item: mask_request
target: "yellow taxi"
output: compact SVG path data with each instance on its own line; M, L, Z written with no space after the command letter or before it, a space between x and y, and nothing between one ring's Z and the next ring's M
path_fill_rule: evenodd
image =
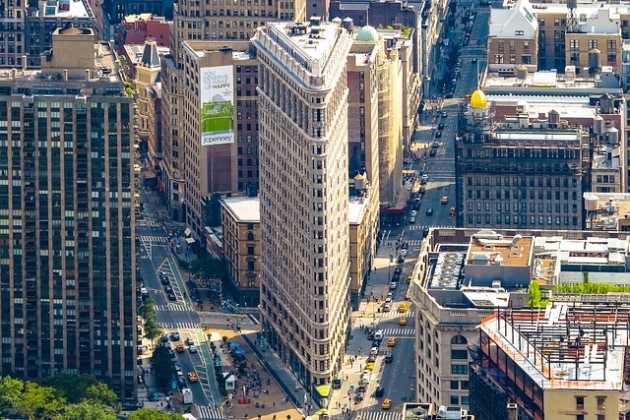
M198 382L198 377L196 373L197 372L189 372L188 375L188 380L191 382Z
M185 349L183 344L178 344L176 347L176 351L179 353L181 353L185 352Z
M373 371L375 367L375 363L373 362L368 362L365 367L365 369L369 371Z
M398 311L399 313L403 313L407 312L409 308L407 303L401 303L398 307Z
M392 404L392 400L388 398L387 398L382 401L381 408L383 410L388 410L390 409Z
M396 339L392 337L393 338L388 338L387 342L387 346L390 347L394 347L396 344Z
M401 317L399 320L399 325L402 326L406 326L408 323L408 321L406 317Z
M446 196L442 196L441 200L441 204L447 204L449 201L449 197L445 195Z

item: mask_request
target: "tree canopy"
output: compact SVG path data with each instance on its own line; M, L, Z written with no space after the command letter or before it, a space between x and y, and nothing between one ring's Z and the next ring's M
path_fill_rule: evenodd
M159 345L153 352L151 359L151 363L155 373L155 380L158 386L165 388L169 386L172 376L173 362L168 348Z
M173 413L169 414L152 408L143 408L139 410L129 414L128 419L131 420L184 420L184 418L181 414Z

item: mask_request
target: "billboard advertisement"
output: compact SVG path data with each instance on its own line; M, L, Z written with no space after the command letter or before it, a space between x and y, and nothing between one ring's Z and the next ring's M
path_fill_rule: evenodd
M234 101L233 66L219 66L221 67L200 68L201 134L201 142L202 146L209 146L219 144L228 144L234 142Z

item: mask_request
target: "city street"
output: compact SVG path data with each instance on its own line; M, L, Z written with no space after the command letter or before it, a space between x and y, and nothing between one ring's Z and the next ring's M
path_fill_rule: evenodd
M198 383L188 383L193 393L193 398L197 413L203 418L220 418L224 417L216 405L220 405L221 401L216 385L213 368L210 359L210 353L203 333L201 328L199 316L192 306L182 278L176 263L169 248L169 243L166 230L153 221L144 219L139 221L135 231L140 243L138 250L139 259L138 264L146 287L155 303L158 323L166 333L179 332L181 337L179 342L170 342L173 347L187 338L192 338L199 349L197 353L191 353L187 350L183 353L176 353L177 361L185 377L190 372L196 372L199 379ZM176 303L169 301L158 276L158 272L164 273L169 279L174 294L177 299Z

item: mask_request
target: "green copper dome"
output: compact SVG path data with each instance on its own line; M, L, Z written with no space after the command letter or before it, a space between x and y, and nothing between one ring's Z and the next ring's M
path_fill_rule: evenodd
M374 42L378 41L379 37L377 30L373 27L369 25L366 25L361 28L358 33L356 39L358 41L370 42Z

